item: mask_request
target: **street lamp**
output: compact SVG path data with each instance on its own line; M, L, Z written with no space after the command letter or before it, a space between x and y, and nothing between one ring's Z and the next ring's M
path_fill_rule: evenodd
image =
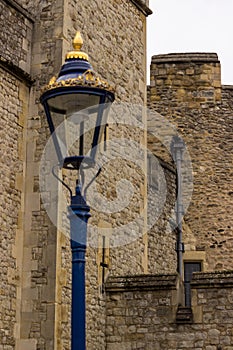
M83 42L80 34L78 31L73 41L73 51L67 53L65 62L61 68L60 72L57 77L52 78L42 94L40 100L43 105L57 155L59 167L79 171L81 173L81 181L77 181L75 196L69 188L71 195L71 203L68 209L70 222L70 238L72 254L72 291L71 326L71 350L85 350L85 261L87 226L88 219L90 216L90 208L87 204L81 190L81 183L83 179L83 170L89 167L94 167L96 158L97 147L101 140L101 135L105 126L108 111L111 104L114 100L114 93L112 87L104 80L97 75L88 61L88 55L81 51Z

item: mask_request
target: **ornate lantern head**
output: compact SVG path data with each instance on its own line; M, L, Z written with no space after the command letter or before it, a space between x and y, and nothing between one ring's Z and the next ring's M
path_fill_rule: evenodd
M104 80L99 77L94 71L88 60L88 55L81 51L83 42L79 31L73 41L73 51L67 53L64 65L62 66L58 77L53 77L45 88L40 98L41 103L43 104L59 163L60 167L72 169L78 169L83 161L88 166L94 165L98 145L101 140L101 135L106 125L107 115L111 104L114 100L114 95L113 88Z

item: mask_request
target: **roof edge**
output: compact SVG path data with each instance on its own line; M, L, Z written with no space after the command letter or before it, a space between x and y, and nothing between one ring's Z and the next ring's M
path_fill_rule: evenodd
M233 286L233 271L216 271L214 272L197 272L193 273L193 275L191 283L191 287L194 288L206 288L204 289L211 288L232 288Z
M16 1L14 0L3 0L4 2L16 10L29 20L30 22L34 23L35 21L31 13L30 13Z
M146 5L145 0L144 1L142 0L130 0L146 17L152 14L153 13L151 9Z
M220 63L217 53L210 53L195 52L191 53L175 53L161 54L152 56L151 63L156 63L154 64L161 63L170 63L197 62L204 63L208 62L215 63Z
M222 89L229 90L233 90L233 85L227 84L223 84L222 87Z
M0 67L4 69L9 73L14 76L21 81L23 81L25 82L27 86L31 86L35 81L31 76L30 74L26 72L22 69L10 61L6 59L0 55Z
M119 292L136 291L169 290L173 290L177 289L177 284L179 280L178 274L170 274L152 275L148 274L148 275L121 276L112 276L108 277L105 287L106 287L106 292L111 293Z

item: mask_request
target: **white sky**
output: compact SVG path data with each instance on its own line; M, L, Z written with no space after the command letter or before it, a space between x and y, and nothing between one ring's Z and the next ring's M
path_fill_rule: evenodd
M150 0L150 7L153 12L147 19L147 26L148 30L147 37L148 38L147 47L148 74L151 60L151 56L158 54L174 53L179 52L216 52L221 63L222 80L222 84L229 84L233 85L233 0ZM149 82L149 73L148 75L148 84Z

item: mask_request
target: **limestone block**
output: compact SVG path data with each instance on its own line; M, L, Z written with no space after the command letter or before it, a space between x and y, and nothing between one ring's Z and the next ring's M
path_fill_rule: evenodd
M23 340L17 340L16 343L16 349L19 350L36 350L37 346L37 341L34 339L25 339Z

